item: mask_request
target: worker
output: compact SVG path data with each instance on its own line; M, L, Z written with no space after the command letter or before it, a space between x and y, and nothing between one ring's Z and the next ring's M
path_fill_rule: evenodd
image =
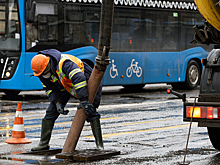
M101 132L100 121L100 114L95 110L99 107L101 96L102 85L100 85L96 95L92 104L88 100L88 93L87 84L92 71L92 68L86 63L74 56L65 54L61 54L58 50L53 49L49 49L38 52L38 54L32 58L31 67L33 71L33 75L38 77L41 81L48 97L49 97L50 103L48 109L46 110L46 114L42 120L41 133L41 138L39 144L35 147L30 150L34 151L45 150L49 149L49 142L51 137L52 131L55 121L60 114L67 115L69 111L64 109L64 108L71 96L72 96L80 101L78 109L83 108L83 109L87 116L87 122L91 122L92 129L96 142L96 146L101 149L103 148L103 144Z

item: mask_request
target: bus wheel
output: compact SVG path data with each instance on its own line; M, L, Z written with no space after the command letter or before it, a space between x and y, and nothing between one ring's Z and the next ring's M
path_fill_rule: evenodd
M220 128L216 127L207 127L209 138L214 148L220 151L220 140L219 142L220 136Z
M8 96L13 96L11 97L16 96L21 92L19 90L3 90L4 93Z
M187 67L186 74L185 82L184 83L185 89L194 89L198 86L200 82L201 74L200 68L197 62L193 60L192 60L188 63Z
M192 60L188 63L187 67L186 72L185 82L179 83L173 83L171 84L173 88L177 90L180 89L187 89L189 90L194 89L199 85L201 77L201 70L198 63L194 60Z

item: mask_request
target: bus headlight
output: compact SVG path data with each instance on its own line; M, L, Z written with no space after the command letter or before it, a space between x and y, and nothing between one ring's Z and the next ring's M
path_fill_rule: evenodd
M13 75L16 65L15 66L17 59L14 57L10 57L12 58L7 58L5 64L6 62L5 66L6 64L4 71L4 76L1 78L7 78L7 79L11 77Z
M13 65L15 63L14 60L11 60L10 64Z
M7 70L11 71L12 69L12 67L10 65Z
M10 75L11 75L9 71L7 71L5 75L7 76L5 77L10 77Z

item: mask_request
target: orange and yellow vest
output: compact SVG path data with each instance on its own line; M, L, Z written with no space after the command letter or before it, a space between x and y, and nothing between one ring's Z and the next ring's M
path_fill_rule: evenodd
M65 89L72 95L76 97L76 89L77 89L81 88L87 85L86 81L80 82L76 84L73 84L71 80L71 79L76 73L80 72L84 73L84 65L82 61L76 57L71 55L63 54L61 54L61 58L58 64L56 72L58 76L58 78ZM70 60L76 64L80 68L77 68L73 70L68 74L70 75L65 75L62 70L63 64L65 60Z

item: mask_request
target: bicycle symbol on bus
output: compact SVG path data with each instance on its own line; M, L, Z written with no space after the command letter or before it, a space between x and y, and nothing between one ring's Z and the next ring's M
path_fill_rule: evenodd
M118 76L118 71L115 67L117 66L114 64L114 59L112 59L112 67L110 69L110 74L111 78L116 78L114 77Z
M138 66L138 62L135 62L135 59L132 59L130 67L127 68L126 73L127 77L131 77L132 75L132 73L136 73L136 76L139 77L142 75L142 68Z

